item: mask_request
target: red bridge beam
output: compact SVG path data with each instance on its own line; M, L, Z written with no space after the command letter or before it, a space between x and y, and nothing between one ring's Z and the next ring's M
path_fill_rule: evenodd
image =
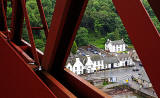
M11 39L15 44L20 45L21 43L22 33L24 18L24 16L22 7L23 7L21 3L21 0L12 0L12 11L11 26L11 36L10 34Z
M160 53L160 45L159 47L160 41L160 37L158 32L151 20L143 5L142 4L141 0L113 0L115 6L119 14L126 29L133 44L140 58L147 73L150 79L154 89L155 89L158 96L159 98L160 96L160 77L157 76L160 74L159 68L160 69L159 63Z
M103 98L109 96L107 95L98 89L97 89L90 84L86 81L74 74L70 74L70 72L66 72L66 69L64 72L64 67L74 40L81 21L83 15L88 2L88 0L57 0L56 2L54 14L53 13L52 21L49 32L45 49L44 56L42 60L42 66L53 76L66 87L73 93L78 97L92 97ZM74 85L77 84L78 82L78 85ZM79 80L84 80L82 81ZM84 86L82 87L79 86ZM72 84L73 82L73 86Z
M5 31L6 32L8 30L7 23L6 13L5 8L4 0L0 0L0 14L1 12L0 17L0 31Z
M57 0L56 3L54 13L52 19L52 21L49 32L45 49L44 56L42 63L45 69L53 75L57 75L57 76L61 74L60 71L63 71L67 59L70 52L70 48L71 48L78 29L84 12L87 4L88 0Z
M36 74L22 58L10 45L7 40L2 37L1 32L0 33L0 50L1 48L0 55L0 66L2 70L1 71L0 78L1 76L0 83L0 90L1 92L0 97L3 98L40 98L56 98L56 97L53 93L41 80Z

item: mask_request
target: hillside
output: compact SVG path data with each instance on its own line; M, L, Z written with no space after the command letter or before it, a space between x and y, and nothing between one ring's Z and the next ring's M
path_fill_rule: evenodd
M75 43L78 47L90 44L92 44L102 49L104 49L104 43L105 43L107 39L116 40L121 39L123 38L126 43L131 46L132 46L131 42L125 29L113 5L112 0L89 0L85 13L83 17L82 22L76 36ZM36 0L28 0L27 3L27 7L28 13L32 27L37 27L42 26L38 9L36 5ZM50 26L50 23L52 18L52 14L54 10L55 0L41 0L43 5L43 7L48 25ZM46 41L45 35L43 30L40 31L36 30L38 31L33 31L37 48L38 48L43 51L44 51L44 45ZM142 0L154 23L158 30L159 32L160 30L160 26L159 22L155 16L148 3L146 0ZM23 38L28 41L28 36L26 27L24 24L23 34ZM7 16L7 17L11 17L12 8L8 7L12 5L9 3L8 2ZM8 22L8 26L10 23L11 22Z

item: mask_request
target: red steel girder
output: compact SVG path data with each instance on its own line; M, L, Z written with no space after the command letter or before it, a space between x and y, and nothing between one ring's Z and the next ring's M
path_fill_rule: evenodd
M59 98L78 98L73 94L65 87L61 84L52 76L48 73L44 71L38 73L40 77L44 82L51 90L53 92L54 92L55 95Z
M22 7L25 18L26 25L27 27L29 38L31 45L32 49L31 47L32 51L32 54L36 64L39 66L40 66L40 64L38 56L35 45L32 31L30 23L28 14L25 2L25 0L21 0L21 3L23 7Z
M75 93L78 97L83 98L110 98L112 97L108 95L97 88L91 84L90 83L79 76L78 76L74 73L70 71L71 70L65 68L63 74L63 78L62 78L64 83L63 83L66 87L70 88L73 93L74 91L74 95Z
M36 75L37 73L36 77L38 75L42 80L54 94L56 97L61 98L61 97L64 98L75 98L77 97L73 94L61 84L53 77L48 73L45 71L36 71ZM16 55L19 55L20 59L24 61L24 59L26 63L32 59L29 57L28 56L23 50L22 49L30 48L32 48L29 46L31 46L30 44L22 40L22 44L25 46L19 46L15 45L14 43L10 41L10 44L8 44L7 40L6 43L10 46L8 47L13 47L14 49L13 48L13 52L15 48L16 51L14 52L19 53ZM30 70L34 70L38 67L35 65L26 65L31 68L33 68ZM43 53L39 51L38 52L38 48L37 51L39 55L39 57L43 56ZM3 33L0 33L1 34L2 34L2 37L6 38L6 37ZM32 87L36 88L38 87L34 86L34 82L33 81ZM17 97L16 93L15 95L12 95L12 97L16 97L17 98ZM11 87L7 87L11 85L6 85L6 88L10 88ZM42 85L37 83L37 86L41 86ZM3 82L5 82L5 78L6 79L5 77L4 81L0 81L0 83ZM16 71L21 70L19 67ZM30 96L34 97L34 95L30 94ZM17 61L17 57L12 60L16 59L15 61ZM4 97L3 96L4 96L2 93L2 96L0 95L0 97ZM10 80L10 82L14 81L15 80ZM19 90L14 90L13 93L14 91L16 92ZM14 72L12 73L16 74L18 73ZM12 76L10 77L6 77L8 78L12 78ZM26 98L24 94L24 97L22 98ZM34 73L35 75L35 72L31 71ZM39 81L41 82L40 78ZM18 65L14 66L17 67L17 66ZM23 89L22 92L24 92ZM47 92L42 92L45 93ZM2 46L1 48L3 48ZM21 48L21 47L23 48L21 49ZM18 62L17 64L19 64ZM26 66L25 64L24 66ZM28 74L27 72L26 74ZM19 78L18 76L17 78ZM39 90L41 90L40 88ZM21 94L20 96L22 96ZM37 97L39 98L39 96ZM43 95L42 97L44 97ZM28 98L28 95L27 97Z
M158 32L151 20L141 1L139 0L113 0L115 6L117 11L120 16L125 27L134 46L140 58L147 73L156 92L159 98L160 96L160 79L158 75L160 74L159 68L160 69L159 63L160 53L160 47L159 45L160 41L160 37Z
M64 68L67 59L75 37L81 21L83 15L88 2L88 0L57 0L56 3L53 16L52 19L52 21L49 32L45 49L44 56L42 60L42 66L53 76L59 81L73 93L78 97L92 97L103 98L109 96L98 89L97 89L87 82L73 73L71 75L70 72L65 72ZM69 81L74 84L72 86L69 82ZM78 84L79 85L75 85L77 82ZM84 81L79 81L82 80ZM82 86L84 87L79 87Z
M0 78L1 76L0 83L0 93L1 91L0 97L3 98L40 98L56 98L56 97L52 92L40 79L35 73L29 66L29 65L25 63L25 62L21 57L10 45L7 40L2 37L0 31L0 50L1 48L0 55L1 55L0 58L1 71Z
M38 7L40 14L41 19L45 33L46 39L49 31L48 27L45 16L42 5L41 0L36 0L37 2Z
M46 70L53 74L60 74L59 71L63 71L64 70L64 66L67 59L73 42L81 20L87 4L88 0L57 0L56 3L54 12L48 36L43 59L42 64Z
M11 4L12 2L12 11L11 26L11 33L10 37L11 39L15 44L20 45L22 36L22 32L24 19L24 16L22 8L21 0L12 0Z
M5 8L4 4L4 0L0 0L0 31L4 31L7 32L8 31L7 22L6 14L5 10L4 6Z

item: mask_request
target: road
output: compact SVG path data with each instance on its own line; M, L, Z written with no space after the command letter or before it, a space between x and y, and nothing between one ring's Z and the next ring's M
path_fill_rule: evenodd
M119 85L121 85L128 82L129 85L133 88L141 91L142 92L152 96L156 98L157 98L156 94L153 94L153 90L143 89L145 88L140 88L140 85L134 82L134 80L133 82L131 78L132 76L137 77L139 77L139 74L143 73L141 72L144 71L144 68L138 65L140 64L136 63L137 64L133 67L120 68L107 70L96 72L88 75L82 76L84 79L89 80L100 80L110 78L116 78L115 81L116 79L116 83L108 85L105 87L103 88L107 88L106 89L111 87L114 86L112 87ZM132 70L136 68L137 69L139 69L139 71L134 71Z

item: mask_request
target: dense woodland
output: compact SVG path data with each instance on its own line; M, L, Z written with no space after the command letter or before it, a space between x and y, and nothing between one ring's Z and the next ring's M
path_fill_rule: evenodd
M112 0L89 0L89 2L82 20L79 30L78 30L76 38L71 51L75 53L75 51L77 48L77 47L90 44L94 45L102 49L104 48L104 45L107 39L116 40L121 39L123 38L126 43L130 46L132 47L132 45L127 33L113 5ZM31 24L32 27L35 27L42 26L38 9L36 5L36 0L27 0L27 8ZM52 14L54 10L55 0L41 0L43 5L43 7L48 24L49 26L52 18ZM44 49L44 45L46 41L45 35L43 30L39 31L33 31L35 39L36 47L43 51ZM160 26L159 22L151 9L147 1L146 0L142 0L150 16L158 30L159 32L160 30ZM26 27L24 24L23 34L23 38L26 40L28 40L28 36ZM11 15L11 8L8 8L8 11L7 13L10 17Z

